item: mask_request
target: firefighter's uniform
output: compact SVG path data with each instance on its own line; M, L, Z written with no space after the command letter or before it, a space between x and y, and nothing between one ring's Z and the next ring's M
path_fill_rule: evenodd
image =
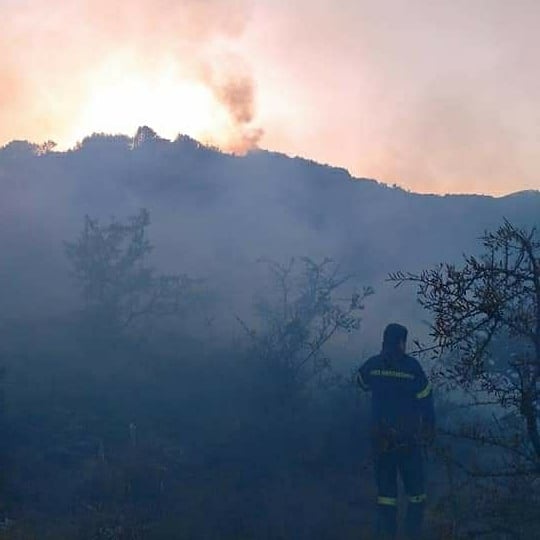
M432 436L434 428L434 413L431 386L417 360L403 353L390 355L382 353L367 360L358 371L358 383L365 390L372 391L372 429L376 479L378 492L377 502L378 510L378 529L383 538L395 538L397 526L397 475L401 476L408 499L405 529L408 538L419 538L426 499L422 454L422 446L426 438Z

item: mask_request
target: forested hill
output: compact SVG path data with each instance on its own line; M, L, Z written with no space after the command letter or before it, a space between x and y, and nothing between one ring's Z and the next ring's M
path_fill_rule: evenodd
M391 270L416 270L438 261L457 259L465 251L476 250L479 234L500 224L504 217L519 225L540 224L540 192L523 192L500 198L468 195L442 196L415 194L368 179L352 177L346 170L263 150L252 151L245 156L228 155L182 135L172 142L159 138L150 128L140 128L134 138L125 136L92 135L68 152L56 152L53 146L14 141L0 149L0 239L3 259L0 268L5 307L14 313L25 306L61 306L70 299L63 243L79 234L85 214L107 221L112 216L122 219L143 207L149 209L152 223L150 231L156 264L166 270L183 271L213 280L233 295L247 287L255 261L263 256L284 262L292 256L331 257L341 262L343 267L358 274L363 281L377 286Z

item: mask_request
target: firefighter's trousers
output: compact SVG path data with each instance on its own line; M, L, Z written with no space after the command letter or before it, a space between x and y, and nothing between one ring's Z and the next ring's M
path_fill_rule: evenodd
M416 444L405 444L387 448L378 448L375 452L375 469L378 494L377 500L378 516L377 530L380 538L389 539L395 539L397 533L398 473L401 477L407 497L407 508L405 524L406 537L412 539L420 539L426 497L424 481L422 450L421 446Z

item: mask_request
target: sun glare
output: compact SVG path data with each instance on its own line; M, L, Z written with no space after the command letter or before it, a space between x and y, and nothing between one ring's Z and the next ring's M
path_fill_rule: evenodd
M189 135L200 140L224 140L230 129L230 120L226 112L214 97L212 91L199 82L187 79L183 80L176 75L165 71L157 75L134 73L113 77L108 72L93 78L86 97L83 101L79 118L75 120L72 132L66 136L66 145L72 145L86 136L95 132L132 134L140 125L148 125L154 129L162 136L173 139L180 133Z

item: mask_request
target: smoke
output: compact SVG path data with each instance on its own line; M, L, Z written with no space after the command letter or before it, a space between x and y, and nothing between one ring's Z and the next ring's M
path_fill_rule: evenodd
M24 138L36 141L53 138L65 145L74 143L73 136L87 133L89 116L94 116L112 80L130 91L129 85L145 81L151 94L165 78L170 87L186 81L207 86L210 93L230 118L227 132L232 145L237 146L239 139L253 145L257 139L250 135L255 111L255 84L245 61L237 54L234 63L218 64L217 56L245 31L251 12L251 0L86 0L36 0L26 3L3 0L0 4L0 19L3 25L0 40L0 145L14 138ZM153 123L151 103L144 102L133 113L133 122ZM122 124L119 118L118 131L129 131L133 126ZM110 129L108 123L102 130Z
M226 149L238 154L243 154L256 147L264 133L262 129L253 125L256 107L255 97L256 91L255 82L249 67L240 56L231 53L217 55L204 65L202 71L202 77L206 84L211 90L214 96L223 106L227 111L233 126L232 132L226 145Z
M538 188L537 142L540 135L538 115L539 76L534 51L538 49L538 24L540 5L536 0L521 0L519 9L505 0L431 2L424 0L342 0L280 2L261 0L0 0L0 145L17 137L38 142L53 138L63 149L93 131L133 133L139 125L150 125L164 137L173 138L180 132L239 154L258 145L263 135L266 148L346 167L356 176L367 176L429 192L477 191L501 194L517 189Z
M2 65L4 66L0 66L0 110L8 110L9 107L14 105L20 95L20 90L21 84L14 71L10 66Z
M241 78L227 80L224 84L220 85L214 86L214 91L221 102L226 105L233 119L240 124L249 123L253 118L253 110L254 106L253 95L253 81L249 78L242 76Z
M242 133L242 136L237 146L232 150L236 153L242 154L243 153L250 149L257 148L260 141L264 134L264 130L261 128L250 128Z
M255 67L261 105L258 116L265 128L265 146L280 151L346 167L355 175L375 178L425 192L473 192L503 194L519 189L536 189L540 188L536 145L540 135L539 107L540 79L535 52L540 44L538 26L540 2L524 0L517 6L504 0L455 0L451 2L422 0L382 0L378 2L343 0L298 1L286 4L265 0L266 9L259 16L259 26L250 25L259 60Z

